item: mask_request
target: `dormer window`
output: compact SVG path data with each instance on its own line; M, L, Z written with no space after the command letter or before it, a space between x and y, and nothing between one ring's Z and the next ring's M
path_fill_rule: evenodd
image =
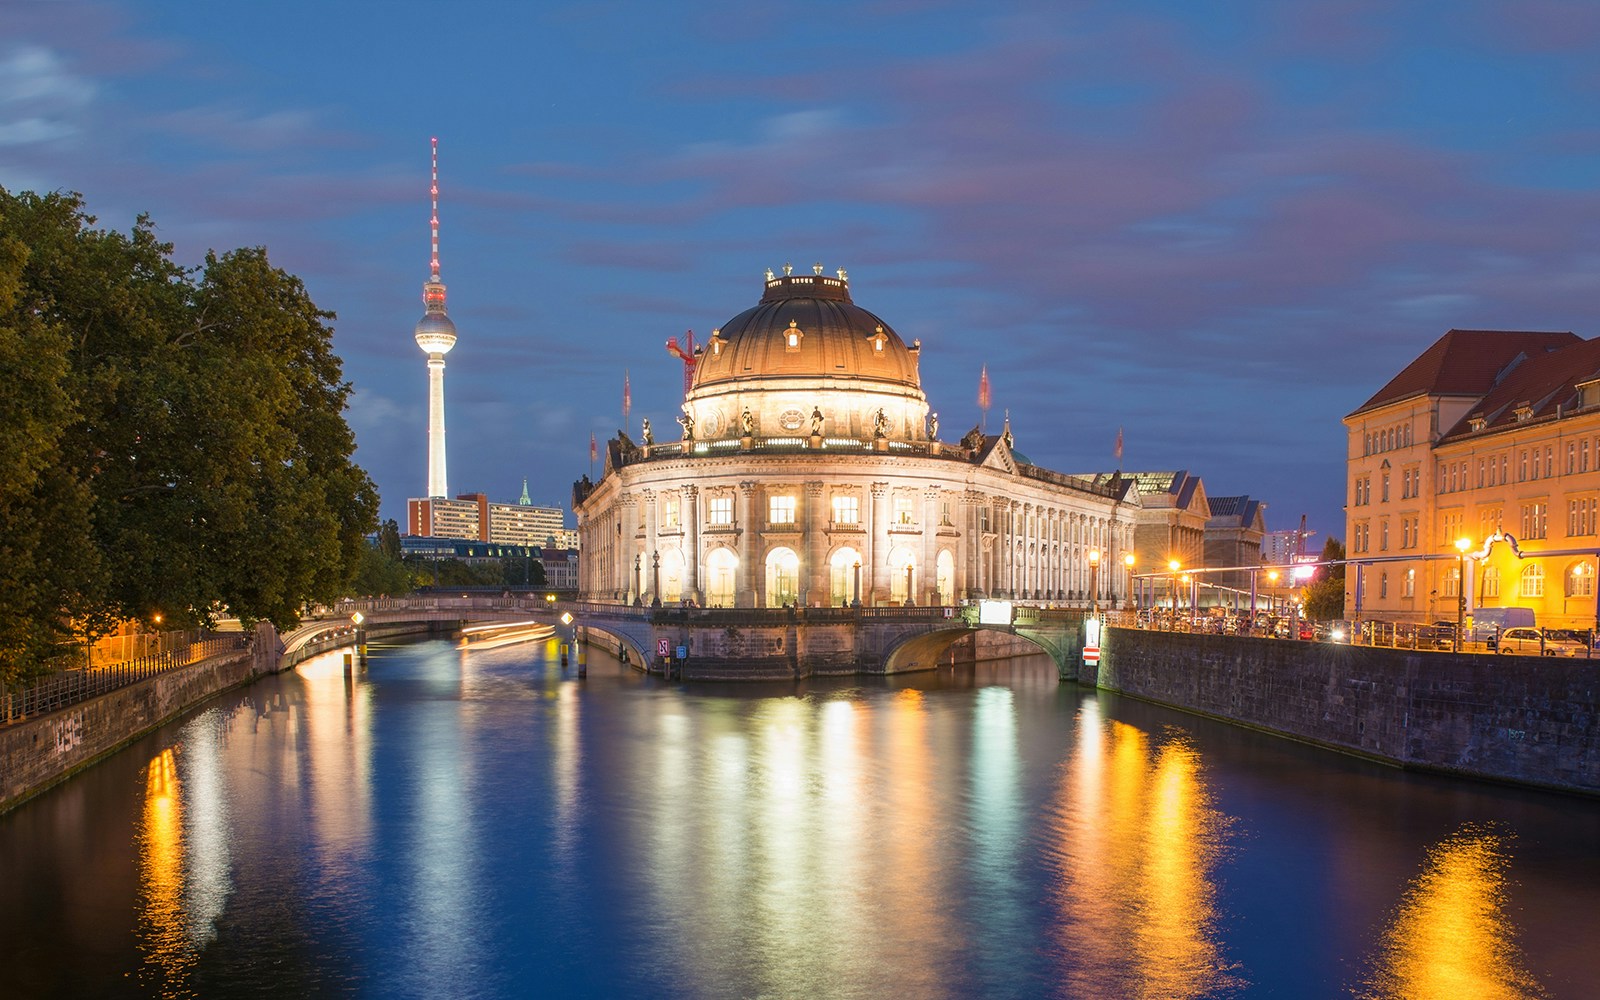
M788 328L785 332L785 351L791 353L799 351L804 332L799 328L796 320L791 320Z
M1513 411L1516 422L1520 423L1530 420L1533 416L1534 411L1531 405L1525 402L1517 406Z
M1473 432L1483 431L1487 425L1487 421L1482 415L1474 415L1468 418L1469 430Z
M876 327L876 331L872 339L873 344L876 352L882 352L885 348L887 338L881 325Z
M720 357L720 353L723 347L727 342L720 337L720 327L712 330L710 341L707 345L710 349L713 357Z

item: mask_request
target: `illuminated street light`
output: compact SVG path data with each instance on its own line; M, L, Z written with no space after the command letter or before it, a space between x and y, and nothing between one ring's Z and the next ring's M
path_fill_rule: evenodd
M1455 546L1458 551L1458 578L1457 582L1458 596L1458 617L1455 635L1454 650L1459 653L1462 648L1462 637L1464 626L1464 616L1466 603L1465 592L1465 557L1472 544L1470 539L1464 536L1456 539Z
M1137 606L1133 595L1134 585L1134 572L1136 561L1134 554L1128 553L1123 556L1123 562L1126 570L1125 595L1127 602L1125 606L1130 607Z
M1181 567L1180 561L1176 559L1170 559L1168 565L1173 575L1171 598L1171 621L1170 626L1172 630L1176 630L1177 624L1177 606L1178 572Z

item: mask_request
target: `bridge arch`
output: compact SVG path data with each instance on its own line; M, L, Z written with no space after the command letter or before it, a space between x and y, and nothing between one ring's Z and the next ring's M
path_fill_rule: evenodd
M1065 667L1074 653L1070 641L1047 632L999 626L969 625L964 622L953 621L950 625L904 636L892 643L884 652L884 670L888 673L933 669L939 666L941 657L952 645L967 636L983 632L993 632L1021 637L1038 647L1039 651L1051 657L1057 668L1058 676L1066 676Z

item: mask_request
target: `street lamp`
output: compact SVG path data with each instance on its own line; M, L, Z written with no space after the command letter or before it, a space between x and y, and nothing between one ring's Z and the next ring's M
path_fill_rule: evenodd
M856 607L860 607L860 596L861 561L858 558L853 565L853 595L852 606Z
M1133 595L1134 585L1134 570L1136 563L1136 559L1133 553L1128 553L1123 556L1123 561L1126 571L1125 594L1126 602L1125 607L1136 607L1137 603Z
M1101 554L1098 549L1091 549L1088 555L1090 566L1090 574L1089 587L1091 595L1091 617L1097 616L1098 606L1098 596L1097 577Z
M1464 617L1466 604L1465 587L1465 561L1466 553L1472 544L1470 539L1464 536L1456 539L1455 546L1458 551L1458 577L1457 581L1458 597L1458 615L1454 646L1456 652L1460 652L1462 648L1462 637L1464 626Z
M1171 614L1170 629L1175 631L1177 622L1177 603L1178 581L1178 572L1181 567L1180 561L1176 559L1170 559L1168 565L1173 575L1171 591Z

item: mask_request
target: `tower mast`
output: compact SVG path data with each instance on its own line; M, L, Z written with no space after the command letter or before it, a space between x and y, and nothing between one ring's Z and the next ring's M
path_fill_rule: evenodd
M429 402L427 496L432 497L448 497L447 483L444 414L444 356L456 343L456 330L446 311L446 288L440 277L439 241L437 137L431 140L432 161L430 226L431 234L430 275L423 288L425 314L415 327L415 341L428 355L429 383Z

